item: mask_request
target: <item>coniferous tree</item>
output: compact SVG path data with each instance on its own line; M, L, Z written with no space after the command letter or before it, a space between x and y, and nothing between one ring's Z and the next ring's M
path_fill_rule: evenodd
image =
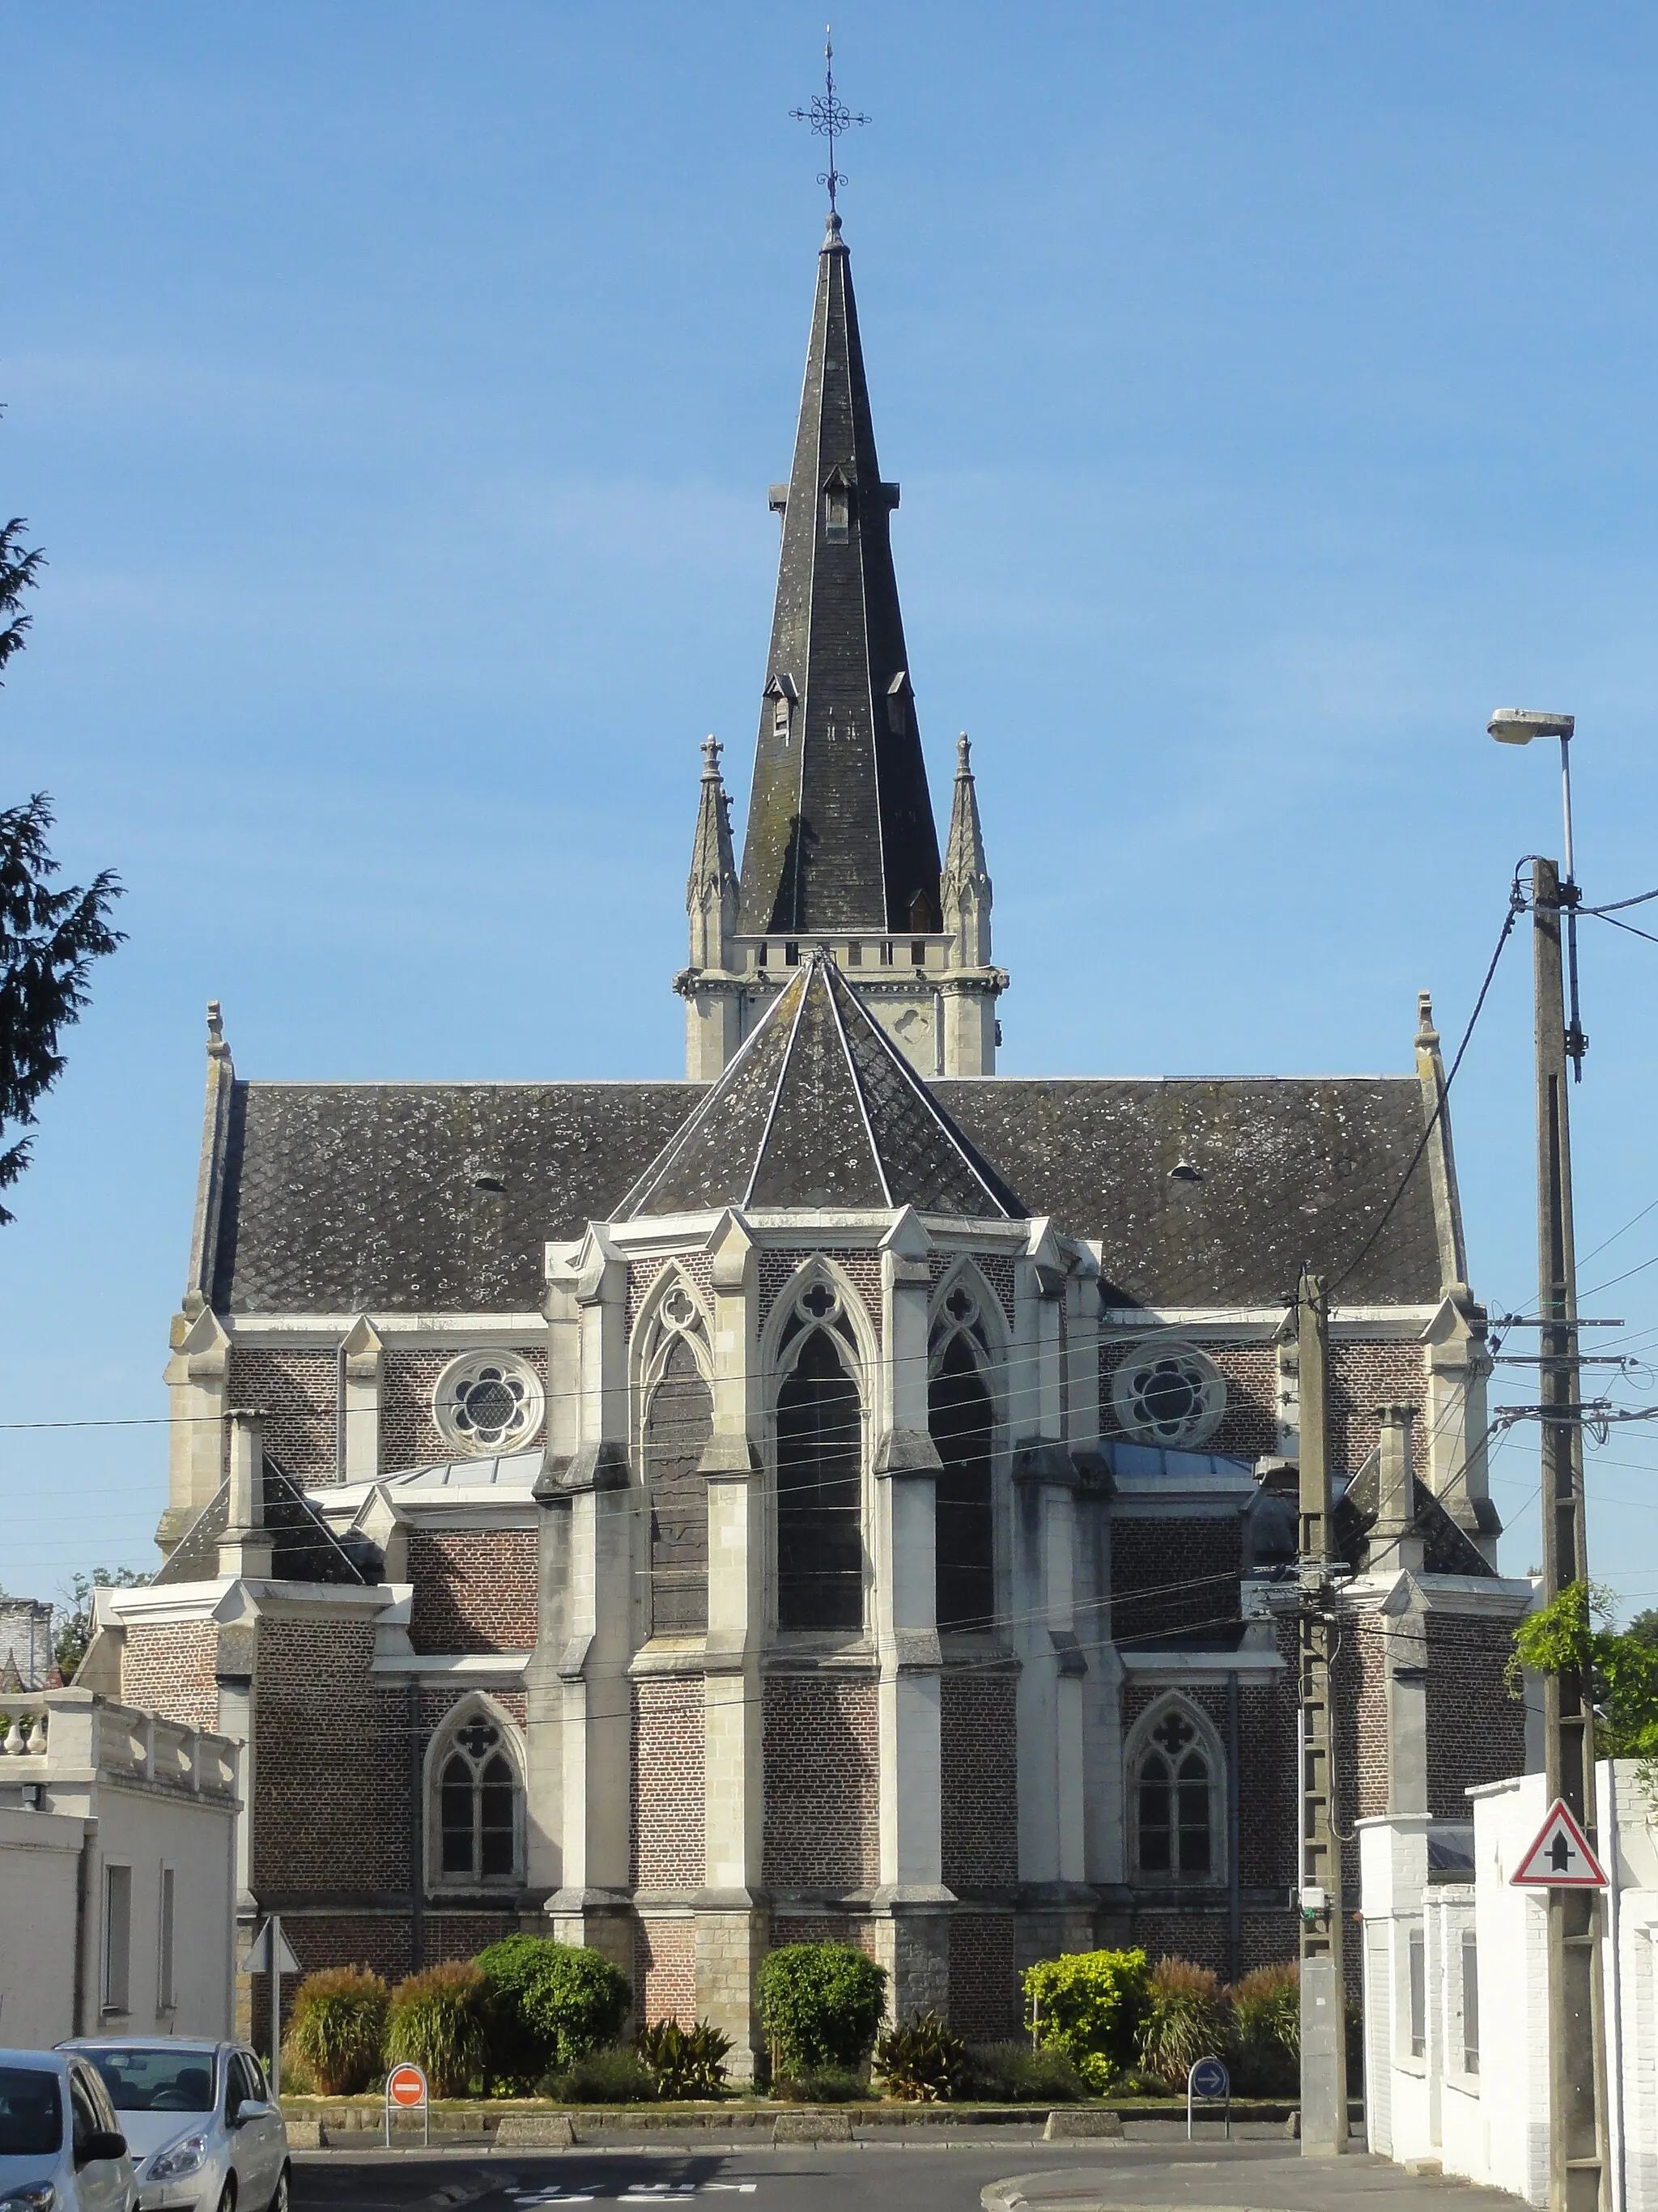
M34 1122L37 1105L66 1065L58 1040L88 1003L90 966L123 940L107 918L122 887L111 870L101 871L88 886L52 887L58 868L46 839L54 819L48 794L38 792L20 805L0 811L0 1191L16 1182L27 1162L30 1139L8 1135ZM45 556L21 543L26 523L16 518L0 527L0 672L23 646L32 617L22 609L23 592L36 586ZM15 1218L0 1204L0 1226Z

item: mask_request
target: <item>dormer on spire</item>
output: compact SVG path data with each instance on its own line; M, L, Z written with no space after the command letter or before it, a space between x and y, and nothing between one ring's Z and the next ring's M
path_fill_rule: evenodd
M686 901L689 928L689 965L676 978L675 988L687 1000L688 1073L692 1079L711 1079L719 1074L741 1040L741 1000L736 980L729 972L735 966L734 941L738 915L739 887L730 819L730 804L719 767L721 745L712 734L701 744L703 764Z

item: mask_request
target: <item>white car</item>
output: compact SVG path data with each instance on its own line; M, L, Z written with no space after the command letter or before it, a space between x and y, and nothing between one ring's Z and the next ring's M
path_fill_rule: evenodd
M137 2173L140 2212L288 2212L289 2168L286 2126L257 2056L240 2044L182 2037L152 2039L85 2039L60 2046L94 2068L127 2138Z
M0 2212L131 2212L137 2199L133 2162L102 2081L85 2059L61 2051L0 2049Z

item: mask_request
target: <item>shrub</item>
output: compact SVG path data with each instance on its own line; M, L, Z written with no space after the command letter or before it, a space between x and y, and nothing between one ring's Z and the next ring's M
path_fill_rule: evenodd
M810 2104L853 2103L866 2096L869 2085L861 2074L846 2068L826 2067L805 2070L799 2075L781 2076L773 2083L773 2094L779 2100Z
M1102 2094L1134 2054L1134 2039L1149 1980L1146 1955L1142 1949L1071 1954L1032 1966L1023 1977L1027 2023L1034 2028L1039 2045L1062 2051L1087 2088Z
M507 1937L481 1952L475 1963L489 1986L488 2020L490 2073L503 2082L526 2086L549 2072L567 2072L590 2052L616 2040L632 2002L628 1980L613 1964L595 1949L562 1945L550 1939L522 1934Z
M1191 2066L1200 2057L1224 2054L1230 2042L1231 2016L1217 1974L1188 1960L1164 1957L1151 1972L1135 2038L1143 2069L1171 2090L1184 2090Z
M698 2021L688 2032L674 2020L665 2019L644 2027L637 2038L637 2055L652 2071L658 2096L670 2100L713 2098L721 2094L726 2082L725 2060L732 2047L732 2039L708 2021Z
M411 2061L422 2068L434 2098L463 2095L484 2067L487 2054L486 2022L489 1984L472 1963L452 1962L410 1976L399 1984L390 1999L385 2047L387 2061Z
M282 2055L288 2066L307 2075L318 2094L345 2096L367 2087L383 2069L388 2004L387 1984L366 1967L347 1966L318 1971L305 1977L296 1990Z
M774 2070L793 2078L829 2069L856 2069L865 2058L882 2019L887 1977L884 1970L860 1950L844 1943L785 1945L769 1954L760 1970L759 1995L762 2021L775 2056Z
M633 2049L611 2048L589 2051L568 2069L549 2077L540 2087L540 2093L566 2102L616 2104L653 2101L657 2094L656 2075Z
M874 2057L875 2070L891 2098L904 2103L946 2101L960 2094L967 2074L967 2045L935 2012L918 2014L908 2026L896 2025L878 2037Z
M1300 2051L1299 1964L1289 1961L1258 1968L1241 1978L1230 1992L1242 2086L1263 2094L1292 2092L1297 2087Z
M1033 2050L1028 2045L1013 2040L969 2050L963 2094L991 2102L1029 2102L1050 2105L1078 2100L1085 2092L1067 2054L1057 2045Z

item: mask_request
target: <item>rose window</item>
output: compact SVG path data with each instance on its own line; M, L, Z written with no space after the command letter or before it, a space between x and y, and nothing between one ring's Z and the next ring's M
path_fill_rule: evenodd
M1212 1362L1193 1346L1161 1340L1132 1348L1115 1370L1112 1382L1112 1404L1120 1428L1133 1440L1161 1447L1194 1449L1211 1437L1226 1410L1225 1382Z
M462 1452L479 1455L518 1449L530 1442L541 1426L545 1397L540 1381L528 1364L512 1354L495 1352L471 1356L453 1363L440 1377L434 1395L434 1419L447 1443Z

